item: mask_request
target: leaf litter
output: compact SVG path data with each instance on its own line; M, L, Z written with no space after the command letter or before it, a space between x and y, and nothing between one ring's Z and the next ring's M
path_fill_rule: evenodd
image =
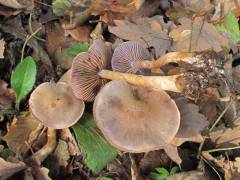
M49 179L79 178L84 179L156 179L164 177L164 179L201 179L208 176L207 172L212 171L218 177L229 179L238 179L240 173L239 168L239 155L238 151L240 139L239 120L239 92L240 86L239 77L239 26L238 21L240 14L238 1L221 1L197 0L165 1L134 0L118 1L89 0L78 1L74 0L30 1L7 0L0 3L0 14L5 17L0 24L0 118L1 122L0 131L1 142L0 159L0 175L1 179L18 176L26 178ZM65 96L69 97L72 93L72 62L82 61L81 57L88 55L82 71L74 69L74 73L80 73L87 75L92 84L97 80L105 78L112 79L112 83L107 83L103 88L97 87L93 88L85 81L81 83L94 91L98 98L107 87L121 79L131 84L131 91L127 90L135 99L128 103L134 106L127 109L117 96L111 97L113 92L128 97L120 88L113 91L105 96L103 100L110 103L114 115L109 114L110 117L99 120L107 111L103 108L99 109L96 102L85 102L85 110L83 118L73 126L66 121L66 129L51 129L61 122L50 127L43 125L42 115L35 117L29 99L42 83L50 81L49 86L67 87ZM130 113L132 117L143 117L146 113L144 108L139 108L148 95L160 88L151 89L152 85L160 80L148 80L161 77L161 87L165 89L170 101L175 103L177 109L175 118L179 118L179 124L170 124L177 130L173 136L164 137L168 133L162 132L161 136L169 142L162 147L154 147L150 152L142 150L140 154L121 149L119 144L114 144L107 133L114 132L123 122L118 123L119 113L113 108L121 109L126 114ZM140 57L141 53L136 53L137 49L130 49L132 55L137 54L136 58L144 61L140 63L132 62L134 68L145 67L149 64L155 64L152 74L136 76L122 72L111 72L111 55L124 41L136 42L150 53L151 57L147 59ZM155 115L148 115L147 121L137 126L139 118L132 122L128 121L128 126L133 128L124 138L130 149L138 144L139 134L133 134L147 129L149 133L141 137L146 146L159 143L161 138L153 137L154 132L149 128ZM72 105L70 101L57 97L47 103L39 100L39 107L59 108L66 104ZM104 48L95 42L99 37L108 49L108 54L110 58L104 59ZM37 66L31 68L23 61L30 58ZM109 131L105 131L100 123L110 124ZM49 93L45 92L41 99L51 99ZM72 118L65 108L60 109L61 113L65 113ZM121 66L130 60L125 56ZM175 56L179 52L184 52L186 56ZM180 172L174 171L175 166L179 166ZM163 111L164 108L158 107L156 111ZM89 64L94 64L95 69L91 69ZM162 126L171 127L163 122ZM189 96L185 91L193 93ZM151 142L144 141L151 138ZM140 89L144 89L145 95ZM174 88L175 92L169 92ZM135 101L140 103L134 105Z

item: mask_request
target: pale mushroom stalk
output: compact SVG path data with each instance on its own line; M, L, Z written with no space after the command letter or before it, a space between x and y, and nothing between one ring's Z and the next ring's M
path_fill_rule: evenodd
M48 140L47 141L46 145L43 146L40 150L33 154L32 159L33 159L40 165L47 157L50 153L52 153L56 146L56 130L51 128L48 128L47 133Z
M145 76L132 74L116 72L108 70L102 70L99 72L99 76L100 76L103 78L114 80L125 79L128 83L139 86L147 87L169 91L176 92L180 92L182 91L181 87L179 87L177 86L177 82L178 78L182 76L180 73L180 75L166 76Z
M151 60L138 61L134 62L134 65L139 68L148 69L160 68L161 67L169 63L177 63L181 61L183 62L190 63L190 64L194 62L191 62L192 59L190 58L194 56L194 53L184 52L171 52L162 56L156 60L151 61Z

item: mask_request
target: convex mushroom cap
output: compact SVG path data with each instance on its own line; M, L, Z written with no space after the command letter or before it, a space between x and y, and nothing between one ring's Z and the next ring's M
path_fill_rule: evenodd
M33 115L41 122L46 126L51 128L58 129L63 129L71 126L77 122L83 114L85 106L83 101L75 97L72 91L70 86L65 83L61 82L57 83L51 83L47 82L38 86L33 92L30 97L29 104L30 102L30 109Z
M98 73L101 69L108 68L109 65L110 67L111 52L111 48L107 46L104 42L100 40L96 40L90 47L88 52L85 52L81 53L74 58L72 66L71 85L72 88L75 96L85 101L93 101L96 95L103 85L107 83L107 80L102 78L98 75Z
M130 73L137 73L142 74L146 73L146 70L139 66L139 62L146 60L149 60L151 56L150 55L149 51L140 44L138 42L132 41L128 41L121 44L115 49L113 54L111 62L112 64L112 68L114 71Z
M112 145L121 150L129 152L146 152L162 148L172 141L178 131L180 123L180 114L174 101L170 98L168 94L162 90L154 91L156 90L129 85L125 80L115 80L106 84L97 95L95 100L93 109L94 117L99 128L105 137Z

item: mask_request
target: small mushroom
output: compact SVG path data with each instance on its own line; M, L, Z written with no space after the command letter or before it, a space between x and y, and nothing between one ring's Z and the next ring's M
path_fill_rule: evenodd
M102 77L103 78L108 78L106 79L116 80L123 79L127 81L128 83L139 86L152 88L181 93L187 96L188 98L196 100L200 98L201 95L206 95L208 89L216 87L217 80L213 79L211 79L212 77L207 74L200 72L188 72L176 75L168 76L146 76L133 74L116 72L108 70L101 70L98 75Z
M129 152L146 152L162 148L171 142L177 133L180 123L180 114L174 101L170 98L168 94L162 90L157 91L140 87L129 85L125 80L116 80L108 83L102 88L96 97L94 104L93 111L96 122L106 139L114 146L121 150Z
M65 83L61 82L57 83L51 83L47 82L38 86L33 92L30 97L29 101L31 113L40 121L46 126L55 129L63 129L71 126L77 122L83 114L85 106L83 101L75 97L72 91L70 86Z
M183 62L192 63L191 61L193 60L194 53L182 52L171 52L164 55L159 58L160 59L154 60L148 60L150 59L150 55L149 51L140 44L138 42L132 41L128 41L121 44L114 51L111 62L112 62L112 68L114 71L128 73L132 73L136 74L137 73L142 74L146 73L148 69L150 69L159 68L168 63L173 62L177 63L183 61Z
M84 52L79 54L73 61L72 68L72 73L71 77L72 79L71 86L76 97L85 101L93 101L96 95L103 85L107 83L107 80L102 78L98 75L98 72L102 69L108 68L110 63L111 51L110 47L107 46L103 41L97 40L96 40L90 47L88 52Z
M137 74L135 73L144 74L146 73L146 70L142 68L140 64L141 64L142 61L150 59L150 55L149 51L140 44L138 42L132 41L128 41L121 44L115 49L113 54L111 62L112 64L112 68L114 71L121 72L132 73Z

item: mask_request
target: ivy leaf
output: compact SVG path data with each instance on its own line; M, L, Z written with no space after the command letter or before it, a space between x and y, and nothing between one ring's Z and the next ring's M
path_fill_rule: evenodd
M69 56L74 57L80 53L81 52L85 52L89 49L89 45L87 44L76 44L71 46L66 50L66 54Z
M89 114L85 114L85 115L80 121L80 122L73 126L74 133L75 133L78 144L82 153L84 157L84 161L88 167L89 168L95 173L97 173L103 169L107 164L109 162L115 158L117 154L117 150L109 144L101 137L97 131L96 126L94 122L93 116Z
M237 44L240 39L240 32L239 27L238 20L232 12L233 11L229 11L227 15L225 16L223 24L217 25L216 24L216 29L220 32L221 32L227 36L230 40L232 43Z
M17 109L18 109L21 99L25 97L32 89L36 79L36 65L34 59L30 56L28 56L21 62L17 65L15 70L11 77L11 87L15 92L17 97L16 98L16 105Z

